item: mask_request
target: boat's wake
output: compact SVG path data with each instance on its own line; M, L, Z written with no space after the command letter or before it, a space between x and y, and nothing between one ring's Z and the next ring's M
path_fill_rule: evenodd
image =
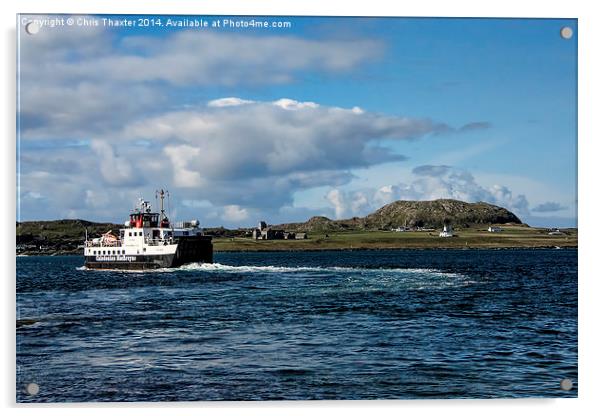
M230 265L218 263L192 263L176 268L166 268L147 270L124 270L88 269L84 266L76 268L80 270L88 270L109 272L146 274L150 273L185 274L191 273L201 275L214 275L218 278L223 275L242 277L264 277L319 278L327 279L332 277L343 278L350 281L363 281L382 286L402 284L409 289L421 290L463 286L478 283L469 276L457 273L428 268L388 268L304 266L246 265Z
M444 277L460 276L459 274L441 271L437 269L415 268L377 268L355 267L324 267L316 266L312 267L302 266L293 267L287 266L271 266L243 265L237 266L215 263L191 263L172 270L185 271L198 271L211 272L234 273L337 273L349 273L374 274L391 273L414 274L426 274Z
M407 289L422 290L458 287L478 283L471 277L463 274L428 268L378 268L356 267L342 267L274 266L244 265L236 266L217 263L193 263L181 267L175 270L179 271L215 274L228 274L248 276L270 276L310 278L322 278L327 279L331 277L343 278L347 281L364 284L377 289L390 286L402 285Z
M389 273L418 274L426 274L443 277L455 277L463 275L455 273L441 271L437 269L419 268L377 268L355 267L326 267L316 266L312 267L302 266L291 267L287 266L273 266L241 265L237 266L218 263L191 263L175 268L164 268L141 270L99 269L91 269L84 266L77 267L76 270L83 271L117 271L127 273L165 273L183 271L196 272L194 271L209 272L232 273L342 273L372 273L376 274Z

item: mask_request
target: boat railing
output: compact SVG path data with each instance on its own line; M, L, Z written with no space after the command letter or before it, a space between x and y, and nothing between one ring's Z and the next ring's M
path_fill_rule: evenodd
M106 241L105 242L101 241L96 241L89 240L85 241L85 247L121 247L122 245L121 240L113 241L110 242Z
M84 242L84 247L110 247L114 248L123 246L122 241L120 240L113 242L105 242L88 240ZM154 238L156 239L150 238L145 238L145 244L151 246L157 246L164 245L173 244L174 239L170 237L170 238L166 239Z
M152 246L155 246L172 244L173 240L172 238L167 239L155 238L145 238L145 244Z

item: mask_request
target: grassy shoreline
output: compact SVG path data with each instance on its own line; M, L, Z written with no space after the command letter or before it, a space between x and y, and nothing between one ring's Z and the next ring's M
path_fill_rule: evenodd
M383 248L338 248L298 249L259 249L255 250L241 249L214 250L214 253L253 253L300 252L326 252L330 251L334 252L355 251L444 251L449 250L468 251L491 250L497 250L501 251L508 250L549 250L553 249L568 250L577 250L578 246L535 246L509 247L469 247L465 248L459 247L423 247L425 248L411 247ZM73 252L61 251L52 253L26 253L17 255L17 257L33 257L72 256L83 256L83 252Z
M520 226L506 226L501 233L491 233L482 228L471 228L461 229L456 232L456 236L448 238L439 237L438 231L429 232L421 231L396 232L388 231L355 231L326 234L322 233L310 233L308 240L255 240L237 237L231 238L214 238L214 251L284 251L372 249L376 250L399 249L478 249L578 247L578 229L564 229L561 235L549 235L547 229L535 228Z
M333 233L310 233L307 240L254 240L248 237L214 237L214 252L253 252L349 250L411 250L476 249L525 249L548 248L578 248L578 229L564 229L562 235L549 235L548 230L521 226L506 226L501 233L489 233L486 229L478 228L459 229L453 238L440 238L437 232L412 231L408 232L374 231L353 231ZM22 252L26 255L81 255L81 249L61 250Z
M372 235L367 235L363 238L346 238L340 235L331 235L327 238L312 238L300 241L275 240L269 241L258 241L240 238L222 238L214 239L214 251L218 252L239 251L310 251L333 250L368 250L413 249L417 250L432 249L505 249L528 248L574 248L578 247L577 235L559 236L525 236L512 236L508 237L463 235L459 233L458 237L446 238L426 235L412 236L407 235L384 238Z

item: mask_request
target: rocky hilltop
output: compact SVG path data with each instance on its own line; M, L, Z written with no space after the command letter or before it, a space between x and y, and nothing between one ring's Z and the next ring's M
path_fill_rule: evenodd
M332 232L348 230L368 230L389 229L403 226L412 227L441 228L445 222L457 227L467 227L477 225L502 224L522 224L521 220L513 213L506 209L495 205L483 202L471 203L450 199L440 199L431 201L398 201L391 203L364 217L355 217L350 219L332 220L326 217L314 217L303 223L281 224L278 228L308 232Z
M504 224L508 223L521 224L521 220L513 213L506 209L495 205L483 202L471 203L450 199L440 199L432 201L396 201L381 208L365 218L367 228L386 228L406 225L412 227L440 227L445 223L450 223L454 225L465 227L473 225L496 224Z

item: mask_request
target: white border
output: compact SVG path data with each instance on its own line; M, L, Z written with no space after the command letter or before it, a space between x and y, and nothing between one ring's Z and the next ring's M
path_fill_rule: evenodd
M3 187L2 216L9 231L2 239L3 290L2 347L3 369L0 384L3 405L12 413L37 414L41 412L60 415L80 414L82 407L93 414L105 414L107 410L135 415L156 415L188 413L235 414L246 413L258 415L274 414L339 413L363 415L375 411L381 414L409 413L459 415L506 415L510 413L540 413L548 415L586 414L602 408L599 389L601 372L599 355L602 348L600 342L600 275L596 260L598 239L596 233L600 215L600 185L600 126L593 121L600 111L600 79L602 72L599 41L602 37L602 22L592 2L562 1L529 2L514 0L492 2L468 0L441 1L427 0L408 3L374 0L358 3L340 0L235 0L207 1L177 0L158 2L143 0L99 0L95 2L60 0L17 0L1 2L2 7L3 49L1 70L4 95L2 117L5 136L3 141ZM434 16L517 17L567 17L579 19L579 224L580 231L579 252L579 399L518 400L359 401L349 402L293 402L148 404L40 406L16 406L14 389L15 319L14 235L15 205L15 15L20 13L130 13L266 15Z

